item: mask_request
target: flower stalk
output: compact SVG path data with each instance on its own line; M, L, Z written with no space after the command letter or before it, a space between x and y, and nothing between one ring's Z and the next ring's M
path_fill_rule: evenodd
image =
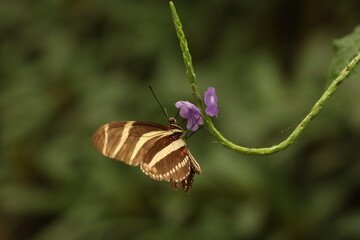
M360 51L339 74L333 81L315 104L309 113L297 126L294 130L285 140L278 144L270 147L258 148L251 148L238 145L225 138L215 127L210 116L206 114L205 106L201 96L193 66L191 56L179 16L176 11L174 4L170 1L170 7L177 35L178 36L188 79L191 86L197 107L199 108L202 114L205 125L209 132L216 138L218 142L231 149L243 154L252 155L266 155L275 153L289 147L300 135L303 131L317 115L323 107L326 101L332 96L339 86L348 76L359 62L360 60Z

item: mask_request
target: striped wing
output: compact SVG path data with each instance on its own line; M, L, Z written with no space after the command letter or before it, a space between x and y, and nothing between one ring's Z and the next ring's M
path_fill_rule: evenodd
M162 125L149 122L128 121L126 122L111 122L100 127L93 136L92 140L96 148L106 156L110 157L134 166L140 165L141 170L150 177L157 180L171 181L174 187L178 187L187 192L190 190L194 173L200 174L200 167L186 147L185 141L181 137L183 131L179 128L169 129Z
M100 127L95 133L92 138L93 143L98 150L104 155L126 163L135 166L139 165L147 152L146 150L153 147L157 139L167 134L171 134L170 132L166 132L166 128L161 125L148 122L122 121L118 122L111 122Z

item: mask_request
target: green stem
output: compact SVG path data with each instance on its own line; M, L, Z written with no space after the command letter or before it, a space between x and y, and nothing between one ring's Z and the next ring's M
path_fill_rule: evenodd
M224 137L215 127L210 117L205 112L205 107L201 97L200 91L197 83L196 76L192 63L192 59L189 50L185 35L182 29L182 24L174 6L173 2L170 2L170 6L177 35L180 41L180 45L183 55L184 62L186 67L189 83L191 84L196 103L202 113L205 125L210 133L222 144L227 147L243 154L254 155L265 155L275 153L284 149L290 146L316 116L323 107L325 103L334 93L342 82L346 79L349 74L360 61L360 51L356 55L344 69L340 72L338 76L330 85L313 107L309 113L297 126L294 130L285 140L278 144L271 147L259 148L250 148L237 145Z

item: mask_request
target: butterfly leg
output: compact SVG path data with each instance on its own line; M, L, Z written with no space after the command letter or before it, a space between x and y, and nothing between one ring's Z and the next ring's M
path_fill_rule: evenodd
M179 108L177 115L176 113L175 119L177 119L179 116L180 110Z
M178 188L178 182L175 181L171 179L170 182L173 188L177 190Z
M200 126L196 131L194 131L187 135L186 133L185 136L184 136L186 140L190 138L193 134L197 132L202 128L205 126L204 125Z

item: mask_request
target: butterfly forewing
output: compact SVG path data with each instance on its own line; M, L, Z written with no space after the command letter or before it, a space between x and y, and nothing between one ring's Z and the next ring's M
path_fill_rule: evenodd
M139 165L141 169L145 174L154 179L159 180L171 181L176 188L181 187L186 193L190 190L193 179L195 173L200 174L200 167L186 147L186 142L182 139L183 131L179 126L172 124L170 128L159 124L149 122L129 121L121 121L119 122L111 122L100 127L93 136L92 141L97 149L106 156L110 157L134 166Z
M157 138L161 137L164 134L172 134L166 132L164 126L157 124L146 122L126 121L128 122L111 122L100 127L93 136L92 140L96 148L106 156L122 161L130 165L139 165L144 156L148 152L144 150L151 148L154 144Z

